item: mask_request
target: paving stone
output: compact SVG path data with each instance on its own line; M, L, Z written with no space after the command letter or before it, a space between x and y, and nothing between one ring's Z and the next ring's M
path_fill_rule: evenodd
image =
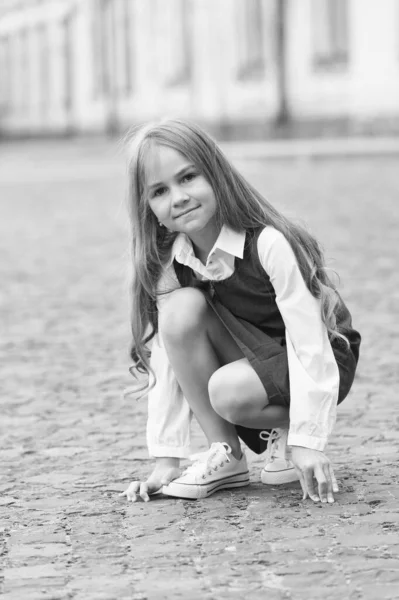
M17 498L16 498L4 496L0 498L0 506L7 506L15 503L18 502Z
M70 548L65 544L61 546L60 544L49 543L44 545L33 544L19 545L12 545L8 553L8 558L13 561L19 558L48 556L46 557L56 557L70 552Z
M53 578L51 577L59 578L60 574L52 564L38 564L40 565L31 566L13 567L4 569L4 576L5 580L14 580L19 581L25 579L34 579Z
M60 533L54 533L50 530L51 531L46 530L44 527L33 532L31 527L27 530L13 531L10 536L10 542L12 546L17 545L22 542L25 544L35 544L39 543L48 544L65 544L66 540L66 535L64 531Z

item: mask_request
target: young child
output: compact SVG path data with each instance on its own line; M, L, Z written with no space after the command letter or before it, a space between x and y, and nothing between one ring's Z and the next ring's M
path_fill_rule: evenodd
M129 204L131 217L133 272L132 293L133 372L149 374L147 439L150 454L156 459L155 468L146 481L134 481L122 495L135 502L139 497L148 502L150 495L160 490L170 496L195 499L206 497L220 489L246 486L249 482L248 466L240 445L240 438L257 454L267 450L261 480L266 486L300 480L304 499L308 496L314 501L333 502L338 488L330 461L324 451L335 422L337 405L347 396L353 382L359 354L360 336L352 327L350 314L327 274L322 252L316 240L304 229L289 221L262 197L229 162L215 142L196 125L180 120L168 120L142 127L129 143ZM195 416L210 445L182 475L179 470L179 459L189 457L191 414Z

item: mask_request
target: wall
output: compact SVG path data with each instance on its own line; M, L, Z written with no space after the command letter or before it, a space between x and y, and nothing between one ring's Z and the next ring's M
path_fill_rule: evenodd
M27 134L110 131L123 129L131 124L163 116L177 115L212 124L253 126L263 132L262 126L273 121L278 110L278 65L276 59L276 0L17 0L7 0L0 8L0 129L4 134ZM299 120L399 118L399 3L394 0L287 0L287 38L286 55L288 104L294 118ZM341 19L337 31L332 26L331 9ZM339 54L341 46L345 46L346 58Z

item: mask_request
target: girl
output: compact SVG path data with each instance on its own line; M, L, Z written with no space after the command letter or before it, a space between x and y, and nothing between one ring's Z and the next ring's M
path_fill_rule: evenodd
M331 464L324 451L336 417L336 408L351 389L359 354L360 336L351 325L351 316L328 276L319 244L309 233L280 214L231 165L215 142L196 125L180 120L168 120L139 129L129 147L129 201L132 231L133 275L132 345L133 372L149 374L147 439L150 454L156 459L155 467L146 482L134 481L123 494L130 500L145 499L159 490L170 496L195 499L207 496L220 489L245 486L250 482L247 465L239 437L257 454L267 450L261 481L268 485L300 480L304 498L332 503L338 489ZM178 462L189 455L189 424L194 413L210 445L181 476ZM149 357L148 343L153 343Z

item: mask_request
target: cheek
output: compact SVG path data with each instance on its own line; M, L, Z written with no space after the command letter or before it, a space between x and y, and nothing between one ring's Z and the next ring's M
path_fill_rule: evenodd
M211 209L215 212L216 212L217 207L217 203L215 195L211 187L209 190L208 188L208 204Z
M149 199L148 204L149 208L152 213L158 218L162 215L162 205L158 202L154 202L150 200Z
M207 181L203 181L200 187L197 192L199 196L211 206L216 205L216 198L213 189Z

